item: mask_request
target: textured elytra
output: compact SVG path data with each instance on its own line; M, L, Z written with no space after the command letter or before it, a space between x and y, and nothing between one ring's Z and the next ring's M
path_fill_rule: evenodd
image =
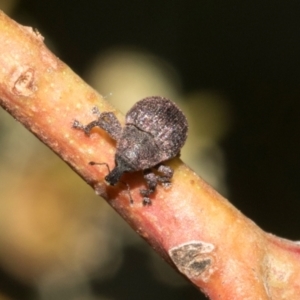
M148 188L140 190L143 200L144 205L152 204L149 195L154 192L158 183L168 186L173 175L173 171L170 167L161 165L163 162L179 155L181 149L184 144L187 137L188 124L186 118L180 109L171 101L163 97L156 96L143 99L135 104L126 115L126 123L123 129L113 112L106 112L100 113L96 107L92 111L99 116L97 120L93 121L85 126L75 120L72 127L84 130L85 134L89 134L92 128L97 126L105 130L111 137L117 141L115 159L115 168L104 179L111 185L116 185L119 181L124 172L144 171L144 175ZM160 174L158 175L151 171L152 168L156 168ZM91 164L97 164L92 161Z
M167 160L177 155L186 141L188 126L186 118L180 109L171 101L165 98L159 97L149 97L137 102L128 112L126 116L126 125L134 125L139 129L151 135L155 144L158 148L160 153L160 160L163 161Z

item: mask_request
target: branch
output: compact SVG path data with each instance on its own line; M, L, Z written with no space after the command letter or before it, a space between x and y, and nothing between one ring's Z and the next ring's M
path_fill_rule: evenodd
M115 144L103 130L95 129L89 138L82 132L71 127L75 118L86 124L94 119L90 109L94 106L99 107L100 111L113 111L122 123L123 117L104 101L102 97L83 81L45 47L42 36L30 28L19 25L0 12L0 104L5 109L65 161L76 172L124 218L138 234L142 236L167 262L176 268L194 284L212 299L300 299L300 246L295 243L267 234L241 213L178 159L173 160L168 164L175 170L171 188L167 189L159 187L153 197L151 206L143 206L139 190L145 186L140 173L127 174L124 178L131 188L131 193L134 203L130 204L127 189L121 183L116 187L110 187L103 181L107 171L106 167L89 165L90 161L107 162L112 169L114 165Z

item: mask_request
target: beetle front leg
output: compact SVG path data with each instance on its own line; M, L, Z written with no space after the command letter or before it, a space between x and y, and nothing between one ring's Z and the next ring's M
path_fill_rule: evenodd
M114 114L114 113L110 112L106 112L100 113L100 112L97 107L94 107L92 111L92 112L98 116L97 120L93 121L86 125L81 124L79 121L75 120L73 124L73 128L82 129L88 136L90 132L94 127L99 127L107 132L114 140L118 140L121 137L122 133L122 128L120 123Z

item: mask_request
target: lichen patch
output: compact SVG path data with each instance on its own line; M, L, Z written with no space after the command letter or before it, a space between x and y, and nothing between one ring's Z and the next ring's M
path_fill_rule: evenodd
M215 263L214 252L215 248L213 244L208 243L200 241L189 241L191 242L184 243L170 249L169 254L172 260L179 270L181 272L191 279L195 278L199 278L204 281L208 281L208 280L215 269L214 264Z
M33 93L37 91L37 87L35 81L35 73L33 68L27 67L18 67L14 72L11 77L12 85L12 91L14 94L27 97L32 95Z

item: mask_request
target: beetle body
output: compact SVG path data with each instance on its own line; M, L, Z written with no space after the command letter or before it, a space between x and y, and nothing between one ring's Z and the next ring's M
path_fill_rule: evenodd
M126 115L126 122L123 129L113 113L106 112L101 113L96 109L93 110L98 116L98 120L92 122L85 126L76 121L72 126L83 130L88 134L93 127L97 126L108 132L117 142L115 158L115 167L104 179L111 185L117 184L124 172L144 171L146 181L148 185L148 189L140 191L144 198L144 204L150 204L149 195L154 192L158 181L164 184L168 185L173 174L172 168L165 166L161 168L160 164L179 155L180 151L186 140L187 136L188 124L186 118L180 109L171 101L165 98L157 96L143 98L131 108ZM150 171L153 167L157 167L158 171L162 172L162 176L156 175Z

